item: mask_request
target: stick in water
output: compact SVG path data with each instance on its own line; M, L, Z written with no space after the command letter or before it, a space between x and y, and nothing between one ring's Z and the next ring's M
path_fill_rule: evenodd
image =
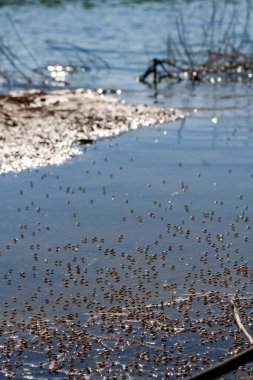
M252 344L253 346L253 339L251 335L250 335L241 321L239 313L234 301L234 299L232 299L231 302L233 310L234 318L238 327L238 328L245 336L248 340L251 346Z
M251 335L247 331L241 320L238 310L233 299L231 301L232 306L234 318L239 329L243 333L250 343L251 347L230 358L229 358L221 363L219 363L208 369L196 375L191 377L190 380L203 380L210 379L208 380L216 379L219 377L237 369L241 366L253 361L253 339Z

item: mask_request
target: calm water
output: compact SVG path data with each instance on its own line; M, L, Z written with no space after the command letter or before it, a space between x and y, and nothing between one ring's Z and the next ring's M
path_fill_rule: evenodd
M1 6L2 33L30 68L38 61L40 69L55 65L69 65L83 62L91 71L79 71L67 78L70 86L122 88L122 98L132 102L157 103L164 106L176 106L190 112L186 121L132 132L110 140L104 140L86 149L83 156L75 158L58 167L54 166L18 174L10 173L0 177L1 205L0 249L1 279L0 366L1 376L19 379L85 379L180 378L200 370L246 345L246 341L237 331L231 311L230 300L236 293L240 300L242 318L250 332L252 321L252 195L253 173L252 138L252 87L241 83L213 86L206 84L193 87L186 83L164 87L156 100L151 90L135 81L135 77L145 71L149 58L166 55L165 41L168 33L174 33L174 19L181 10L194 39L199 37L201 21L207 19L211 9L208 1L146 2L137 2L76 2L63 2L60 6L32 5ZM9 21L14 22L25 44L24 48ZM28 88L21 77L12 88ZM246 371L238 371L226 378L240 378ZM40 78L34 74L34 85L41 86Z

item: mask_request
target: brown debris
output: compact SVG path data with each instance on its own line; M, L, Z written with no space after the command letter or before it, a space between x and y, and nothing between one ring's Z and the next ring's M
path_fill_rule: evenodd
M93 142L98 138L108 137L122 133L141 126L147 126L174 120L185 117L181 112L172 109L141 105L130 105L112 98L107 97L94 91L81 89L73 91L68 90L45 93L36 91L25 93L11 93L0 97L0 173L12 171L16 172L50 164L59 164L71 157L82 152L80 148L81 144Z

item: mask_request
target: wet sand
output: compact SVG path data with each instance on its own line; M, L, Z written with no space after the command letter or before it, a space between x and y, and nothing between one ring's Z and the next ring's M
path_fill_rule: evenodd
M73 91L57 91L46 93L33 91L28 93L15 93L0 97L0 173L11 171L17 172L51 164L61 164L67 159L82 152L80 145L94 142L100 138L114 136L141 126L148 126L174 120L185 117L181 112L171 108L165 108L141 105L131 105L111 97L105 96L101 93L82 89Z

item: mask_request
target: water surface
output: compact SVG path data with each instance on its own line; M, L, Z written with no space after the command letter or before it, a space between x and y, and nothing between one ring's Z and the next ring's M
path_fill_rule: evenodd
M65 2L52 8L41 5L5 6L1 7L1 18L8 12L41 66L69 63L80 51L67 45L67 42L83 47L90 54L96 54L100 67L72 77L70 86L122 88L122 97L131 102L156 102L164 106L177 106L191 113L186 120L153 128L143 128L110 140L103 140L85 149L84 155L72 159L61 166L53 166L19 174L10 173L0 177L1 207L0 252L2 292L0 296L2 308L0 328L1 372L4 377L45 379L148 378L183 378L247 346L245 339L236 329L229 300L237 294L243 319L250 332L252 316L252 212L251 201L253 176L252 137L252 88L242 83L213 86L207 84L192 86L188 83L165 87L157 99L152 98L153 92L133 79L146 68L148 57L164 55L166 34L170 32L173 18L180 9L187 19L193 12L205 19L210 2L176 2L124 2L112 5L108 2L90 8L84 7L81 2ZM226 378L239 378L247 373L252 376L252 367L247 367ZM20 48L20 52L27 60L27 50ZM198 24L191 31L198 32ZM26 87L21 80L18 86ZM17 46L15 37L11 42Z

